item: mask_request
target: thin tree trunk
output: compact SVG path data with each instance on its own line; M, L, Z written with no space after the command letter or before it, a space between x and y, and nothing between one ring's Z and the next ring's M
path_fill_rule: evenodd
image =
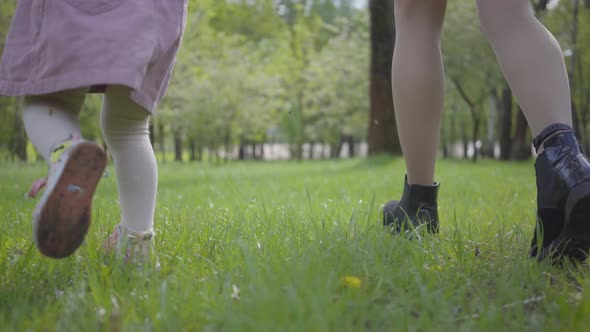
M239 146L238 153L238 160L243 161L245 160L245 154L246 156L245 149L245 144L241 143Z
M166 150L165 143L164 126L162 122L160 121L158 121L158 134L159 144L162 155L162 162L165 163L166 163Z
M259 145L259 152L258 156L259 160L264 160L264 142L261 142Z
M352 135L348 135L346 138L346 142L348 143L348 152L349 158L354 158L356 155L354 138Z
M487 138L487 149L486 153L487 157L491 158L495 158L495 152L496 136L495 138L496 130L496 121L497 111L499 100L496 89L493 89L490 94L490 99L489 97L490 102L488 115Z
M174 136L174 141L175 157L175 161L178 162L182 162L182 149L183 151L182 144L182 139L180 134L179 131L175 131Z
M226 128L226 133L224 139L224 148L225 152L223 160L224 163L227 163L229 159L230 151L230 129L228 128Z
M196 160L196 145L194 137L189 140L190 156L190 161L193 162Z
M479 152L478 153L477 143L479 132L480 123L481 121L479 117L475 117L471 120L473 120L472 137L473 152L472 161L475 163L477 161ZM472 114L477 114L476 110L472 110Z
M512 143L511 160L525 160L529 159L532 155L531 145L528 136L529 127L523 112L520 108L518 110L516 128L515 134Z
M369 0L370 18L371 57L370 78L370 112L368 130L368 153L371 155L383 153L400 154L401 150L397 133L393 104L391 78L391 69L392 57L395 41L394 6L394 0Z
M453 156L454 150L454 146L457 140L456 129L456 123L457 111L458 113L456 106L453 106L450 116L450 122L449 143L449 154L452 158Z
M464 117L463 117L462 121L461 132L463 147L463 159L469 159L468 153L469 141L468 135L467 132L467 124Z
M513 103L511 90L507 84L502 92L502 96L501 105L502 105L500 129L500 160L506 161L510 160L511 153L512 119L513 115L512 108Z

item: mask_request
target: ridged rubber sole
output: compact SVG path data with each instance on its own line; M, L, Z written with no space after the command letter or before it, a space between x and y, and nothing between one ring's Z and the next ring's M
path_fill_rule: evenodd
M556 256L571 259L577 261L585 261L588 257L590 249L590 182L585 182L577 185L570 192L566 201L565 224L562 232L551 245L542 256Z
M46 192L43 199L36 208L37 214L34 220L34 233L35 243L43 255L54 258L63 258L72 254L82 243L87 233L91 223L91 208L93 195L105 169L107 160L105 152L96 144L88 142L82 142L72 148L61 170L55 176L59 176L53 188L46 188L51 192Z

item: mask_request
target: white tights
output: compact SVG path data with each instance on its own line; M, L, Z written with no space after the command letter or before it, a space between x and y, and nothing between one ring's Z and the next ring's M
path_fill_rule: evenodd
M144 233L153 231L154 215L157 190L157 166L153 149L149 137L149 113L131 100L129 88L120 86L109 86L105 92L101 114L100 125L104 139L113 158L116 172L121 210L122 225L130 232ZM39 153L48 161L52 148L74 136L81 136L78 118L88 87L38 96L30 96L26 98L26 106L23 111L23 120L28 137Z

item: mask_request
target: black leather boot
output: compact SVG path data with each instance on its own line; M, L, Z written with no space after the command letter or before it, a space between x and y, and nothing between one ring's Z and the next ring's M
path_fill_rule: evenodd
M383 209L383 220L384 226L391 228L392 234L399 234L411 229L425 224L429 233L438 233L439 225L437 207L437 196L439 185L437 182L433 186L413 185L407 183L407 175L404 182L404 189L402 197L400 201L391 201L386 204Z
M590 246L590 164L587 158L582 154L573 130L570 126L563 124L554 124L542 131L534 140L534 144L537 151L542 145L544 150L537 158L535 164L537 188L537 224L530 251L531 256L541 259L550 257L555 258L565 258L581 261L587 259Z

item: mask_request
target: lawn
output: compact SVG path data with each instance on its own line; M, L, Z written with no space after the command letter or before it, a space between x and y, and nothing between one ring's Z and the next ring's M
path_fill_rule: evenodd
M439 165L441 234L436 237L427 236L410 240L386 234L381 226L380 207L388 200L401 195L404 170L403 160L380 158L368 160L305 162L239 163L217 166L204 164L160 165L160 185L156 218L156 247L162 266L161 272L150 271L141 273L117 261L99 248L119 218L115 179L111 165L110 176L103 179L94 200L93 223L85 244L71 257L59 261L42 257L32 243L30 217L35 201L22 198L31 182L45 173L43 164L1 164L0 174L0 331L435 331L585 331L590 324L590 279L587 266L556 267L527 258L535 217L535 180L532 162L520 163L440 161Z

